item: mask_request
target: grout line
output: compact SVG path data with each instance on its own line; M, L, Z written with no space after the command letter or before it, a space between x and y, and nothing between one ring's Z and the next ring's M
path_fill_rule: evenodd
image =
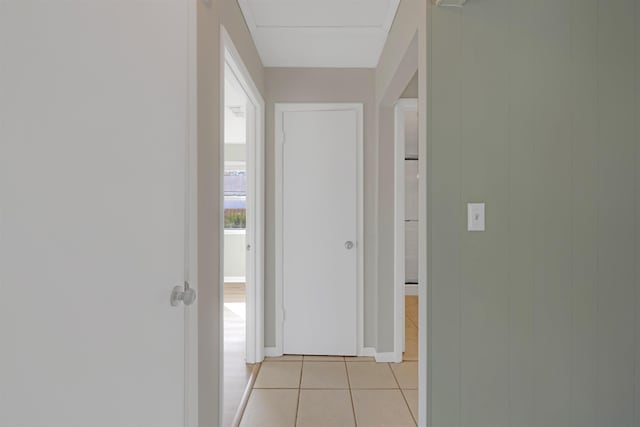
M396 375L393 369L392 370L391 365L390 363L386 363L391 371L393 377L395 381L398 386L398 389L401 389L401 387Z
M413 415L403 390L396 375L394 371L391 367L391 363L387 363L398 386L399 390L411 417L416 425L417 427L417 421Z
M302 379L304 364L304 356L303 358L300 369L300 377L298 387L298 392L296 408L296 413L294 421L294 427L297 425L298 415L299 415L300 401L301 387Z
M313 391L336 391L355 390L359 391L364 390L388 391L391 390L417 390L417 388L406 387L402 388L397 387L389 388L380 387L358 388L346 388L328 387L323 388L309 388L299 389L302 391L306 390ZM253 388L252 391L255 390L298 390L298 388Z
M354 425L357 427L357 420L355 412L355 406L353 400L352 390L350 380L347 363L346 364L346 360L344 361L345 367L345 371L346 371L348 387L350 400L351 402L352 413L354 422Z
M416 425L417 426L418 421L417 421L412 412L408 403L408 401L405 395L405 390L413 390L411 389L400 389L402 397L406 404L412 419L414 420L414 422Z

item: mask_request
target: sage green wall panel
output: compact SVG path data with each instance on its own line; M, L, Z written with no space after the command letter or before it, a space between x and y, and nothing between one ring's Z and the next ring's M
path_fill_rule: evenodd
M487 211L486 232L464 232L466 224L463 217L460 238L460 257L461 279L460 283L461 359L461 425L491 426L508 424L508 378L503 369L508 365L508 274L507 269L494 269L494 265L506 264L508 257L508 149L508 123L502 119L508 111L507 92L507 42L501 35L505 34L510 0L491 0L483 3L470 3L461 16L461 113L458 118L461 130L461 207L466 216L466 202L485 202Z
M636 117L635 121L636 125L636 208L635 213L636 245L636 259L635 263L636 267L636 280L635 282L636 290L636 364L640 360L640 2L636 1L635 19L636 61L635 74L636 78L635 83L636 92L635 103ZM640 367L636 366L635 393L635 420L636 426L640 426Z
M438 250L430 253L431 262L428 270L431 282L440 286L430 286L430 316L439 326L431 328L431 364L434 368L429 375L429 387L436 392L432 394L431 409L432 426L461 427L459 410L460 394L460 289L461 272L459 268L460 246L460 236L465 226L465 210L461 198L461 181L460 80L459 75L461 71L459 54L460 40L460 12L454 9L433 9L433 31L443 36L433 41L432 48L433 61L430 70L432 102L437 102L437 108L428 107L434 124L429 131L432 138L440 143L429 145L428 169L435 178L429 188L430 205L429 212L431 225L430 234L433 242L438 242Z
M380 244L380 242L394 242L394 199L390 197L378 197L378 232L377 239L378 243L377 252L377 311L378 321L376 351L380 353L393 351L394 335L393 323L394 315L394 293L395 287L388 284L394 284L394 274L393 263L388 262L394 259L394 244ZM380 106L378 120L378 159L394 160L394 110L392 106ZM394 194L394 161L380 161L378 165L378 194Z
M535 404L534 423L540 426L570 426L571 414L571 313L569 309L571 301L571 123L567 115L570 110L571 72L570 63L565 59L571 56L571 26L566 24L571 21L571 1L537 0L532 21L539 23L534 36L536 55L536 62L532 70L536 93L534 100L537 110L534 118L536 139L532 160L534 164L534 236L534 290L533 294L534 314L533 354L534 358L534 391L533 400Z
M429 22L428 177L430 353L429 370L431 426L581 426L640 426L640 192L640 0L469 0L462 9L432 8ZM465 204L485 201L487 229L482 233L466 232Z
M595 191L596 185L598 134L598 70L594 66L597 62L597 24L598 0L573 0L572 33L572 101L570 117L572 124L572 207L573 216L572 233L573 310L572 365L572 414L574 426L596 427L597 379L596 373L598 344L595 332L597 327L596 317L597 255L596 233L597 205Z
M508 366L509 388L509 425L526 427L533 426L534 359L533 350L533 307L534 249L532 237L534 233L535 204L532 197L536 170L531 160L536 142L534 117L536 109L531 100L537 96L537 89L530 77L530 71L536 64L531 34L538 30L532 16L537 3L526 0L515 0L509 11L508 66L508 75L509 164L509 234L508 247L515 250L509 250L508 264L510 313L509 320L509 362Z
M635 134L635 96L633 92L635 85L635 0L606 0L599 3L598 78L599 129L597 197L599 214L597 223L598 255L598 368L598 425L632 426L633 420L635 383L633 376L635 357L634 333L635 321L635 236L631 231L635 226Z
M640 2L636 0L635 9L635 29L636 51L635 84L636 92L635 103L636 117L635 121L636 125L636 206L635 214L636 244L636 259L635 263L636 267L636 280L635 282L636 290L636 364L640 360ZM640 367L636 366L635 395L635 420L636 426L640 426Z

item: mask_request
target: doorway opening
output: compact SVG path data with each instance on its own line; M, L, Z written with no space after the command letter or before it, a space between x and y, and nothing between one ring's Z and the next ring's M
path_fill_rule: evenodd
M291 354L354 356L363 354L363 140L363 105L355 103L276 103L275 107L276 241L276 346L267 349L268 356L275 357Z
M263 202L263 173L264 103L227 32L221 27L222 49L221 65L222 101L221 134L222 142L223 230L224 234L222 255L223 277L221 285L221 307L223 331L223 362L220 369L223 382L222 425L231 425L238 412L247 385L257 363L264 359L263 340Z
M395 141L394 224L394 270L396 315L394 352L396 361L418 360L418 268L419 250L418 246L419 224L419 164L418 129L418 98L401 98L396 102L394 115ZM410 82L406 92L411 92L412 83ZM412 82L417 80L417 73Z

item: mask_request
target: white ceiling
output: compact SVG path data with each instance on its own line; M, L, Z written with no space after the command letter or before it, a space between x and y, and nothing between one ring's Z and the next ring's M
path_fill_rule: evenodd
M267 67L352 67L375 68L377 64L398 7L400 0L238 0L263 63Z

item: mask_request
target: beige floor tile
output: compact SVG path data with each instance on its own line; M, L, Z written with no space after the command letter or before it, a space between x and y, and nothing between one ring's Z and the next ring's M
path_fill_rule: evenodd
M349 384L347 378L346 366L344 362L305 362L303 366L302 377L302 389L349 389Z
M344 361L344 357L340 356L323 356L305 355L304 357L304 361L306 361L331 362Z
M418 339L418 329L416 326L409 322L407 322L405 326L405 339Z
M418 324L419 314L418 297L405 297L405 318L412 322L416 327Z
M296 412L298 400L298 390L290 389L253 389L240 424L241 427L293 427L295 424Z
M405 330L410 329L415 329L416 335L417 333L418 327L417 323L414 323L409 317L405 317Z
M419 324L419 316L417 310L415 313L409 312L406 313L406 318L408 318L414 325L418 326Z
M418 389L418 361L406 361L401 363L394 363L390 364L392 370L399 384L402 389Z
M408 361L418 361L418 340L416 339L406 338L405 343L405 351L403 355L403 360Z
M302 362L297 362L266 362L262 364L255 384L255 388L299 388L301 374Z
M418 418L418 390L402 390L402 394L403 393L408 405L415 422L417 422Z
M365 362L347 362L347 367L351 389L386 389L399 388L392 374L391 369L387 363Z
M282 355L284 356L274 357L267 357L265 358L265 362L286 361L302 361L304 356L300 355Z
M415 423L400 390L352 390L353 401L354 409L358 426L375 427L414 427Z
M297 427L354 427L355 423L350 394L349 390L300 390L299 406L297 420Z

